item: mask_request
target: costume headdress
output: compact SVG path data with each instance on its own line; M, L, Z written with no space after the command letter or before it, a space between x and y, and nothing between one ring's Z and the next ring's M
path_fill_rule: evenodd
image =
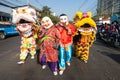
M28 7L22 7L24 8L19 8L11 10L14 11L12 13L13 19L12 17L12 22L16 24L16 23L20 23L21 21L24 22L22 21L23 19L25 23L25 21L29 22L36 23L36 20L37 18L35 9Z

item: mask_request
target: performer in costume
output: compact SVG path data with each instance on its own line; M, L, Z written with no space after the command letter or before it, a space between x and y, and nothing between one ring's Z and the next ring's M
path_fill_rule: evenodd
M51 69L54 75L57 75L57 69L58 55L57 47L59 44L60 34L58 30L54 25L50 18L46 16L42 18L41 23L41 27L42 25L41 31L38 36L40 39L40 44L41 42L40 47L39 61L40 61L42 65L42 69L45 69L48 64L50 65L50 69Z
M60 70L59 74L62 75L66 67L66 62L68 66L70 66L70 62L72 55L72 47L73 39L73 35L75 32L75 26L73 24L69 23L68 18L66 14L61 14L60 17L60 21L58 25L57 26L58 30L59 29L61 37L60 40L60 45L59 60L59 66Z
M89 55L89 50L91 46L95 40L96 33L97 29L96 31L97 27L96 29L96 24L92 18L91 19L92 13L90 12L85 13L79 12L77 12L74 18L75 25L77 29L76 34L74 36L74 43L76 52L76 56L79 57L80 57L80 59L84 61L86 63L87 63Z
M37 22L35 20L37 19L36 12L33 8L28 7L25 7L21 8L13 9L12 17L13 16L12 22L16 24L17 26L16 25L16 30L18 30L20 34L21 38L21 46L20 61L19 60L18 64L22 64L24 63L26 58L29 52L31 56L31 59L34 59L36 52L36 42L37 34L38 26L37 26L33 24Z

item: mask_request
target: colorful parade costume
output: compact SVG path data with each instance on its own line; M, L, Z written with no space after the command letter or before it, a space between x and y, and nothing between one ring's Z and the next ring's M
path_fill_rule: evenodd
M58 30L54 25L49 17L45 16L47 17L43 17L41 21L41 28L42 26L41 30L41 34L38 35L38 36L40 39L40 49L39 60L42 65L42 67L44 70L46 66L49 65L51 70L52 70L53 74L56 75L57 75L57 67L58 57L58 53L57 46L59 45L59 41L58 41L60 37L60 34Z
M66 62L68 66L70 66L70 62L72 55L72 50L73 36L72 36L75 32L75 26L72 24L68 22L68 18L67 18L66 14L61 14L60 17L60 21L58 25L57 26L57 27L60 32L61 38L60 39L60 43L59 58L59 64L60 72L59 72L61 76L63 74L63 70L64 71L66 67Z
M34 57L36 53L36 45L37 31L38 29L36 28L38 27L33 24L37 22L35 20L37 19L36 12L35 10L29 7L24 7L22 8L13 9L13 17L12 22L16 24L17 26L16 25L16 30L18 30L20 34L21 38L21 46L20 61L19 60L18 64L22 64L24 63L26 58L29 52L31 55L31 59L34 59Z
M91 19L92 13L91 12L83 13L81 12L77 12L74 18L75 25L77 29L76 33L74 37L74 42L76 54L77 57L81 57L79 58L84 61L86 63L87 63L89 55L89 50L95 40L96 32L96 24L92 18Z

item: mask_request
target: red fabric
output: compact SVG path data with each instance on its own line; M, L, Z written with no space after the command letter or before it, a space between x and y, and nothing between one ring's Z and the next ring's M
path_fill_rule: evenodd
M55 48L56 48L56 45L58 45L58 43L56 41L60 38L60 34L57 28L55 28L55 26L53 26L50 29L48 29L47 32L46 29L42 29L42 31L43 33L41 34L42 36L39 35L41 38L42 36L44 37L44 36L50 36L51 38L48 38L46 39L41 43L41 45L40 45L40 55L39 55L39 60L41 60L42 55L45 54L46 57L46 62L55 62L58 61L58 51ZM44 34L44 35L43 35ZM55 47L55 48L54 48Z
M105 24L105 29L108 30L108 24Z
M72 40L73 37L71 36L75 33L76 29L75 31L75 26L73 26L73 25L69 23L67 26L68 26L68 27L71 31L70 35L68 35L68 32L63 28L59 25L57 27L60 32L61 36L60 40L63 45L66 44L72 43L73 39Z

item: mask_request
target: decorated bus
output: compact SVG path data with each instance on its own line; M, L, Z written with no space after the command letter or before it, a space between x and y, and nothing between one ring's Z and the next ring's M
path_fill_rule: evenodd
M18 35L19 34L17 30L15 30L16 25L11 22L12 18L13 17L9 14L4 12L0 12L0 39L4 39L9 36L16 35Z

